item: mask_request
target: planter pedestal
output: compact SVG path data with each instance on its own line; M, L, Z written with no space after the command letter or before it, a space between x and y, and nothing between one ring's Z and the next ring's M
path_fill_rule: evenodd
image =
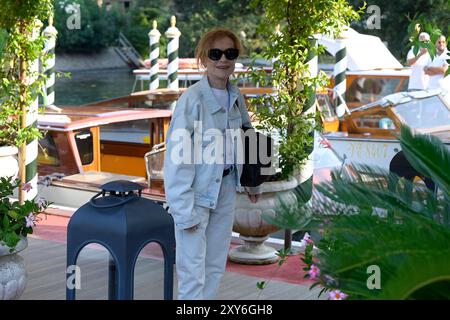
M15 300L20 298L25 289L27 281L27 273L23 257L22 257L17 253L27 247L27 238L22 238L16 247L16 251L9 253L9 248L0 244L0 300Z
M267 240L268 236L263 237L241 236L240 237L245 243L230 250L229 257L230 260L237 263L248 264L270 264L274 263L278 261L279 257L276 255L277 251L273 248L264 244L264 241Z
M298 184L295 178L288 179L290 180L276 181L263 183L260 187L262 193L257 203L251 203L248 197L245 193L238 193L237 197L235 215L233 226L233 231L239 233L244 244L232 249L229 254L229 259L234 262L245 264L268 264L277 262L279 258L276 254L277 250L264 244L269 234L279 230L279 228L268 223L262 217L263 215L276 216L275 208L280 205L280 201L286 205L295 203L297 200L293 190Z
M27 274L25 266L24 260L19 254L15 253L10 255L2 256L0 258L0 300L16 300L21 296L25 289L27 281Z

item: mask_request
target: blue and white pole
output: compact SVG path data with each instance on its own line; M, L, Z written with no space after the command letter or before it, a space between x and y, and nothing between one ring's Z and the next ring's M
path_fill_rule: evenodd
M56 29L53 25L53 18L51 15L49 18L49 25L44 29L43 34L45 38L44 55L47 55L46 59L46 63L44 67L44 71L47 77L45 88L44 96L43 98L44 102L44 106L48 108L54 108L55 96L55 92L54 88L55 84L55 53L56 39L58 33Z
M22 169L25 164L25 170L20 173L20 178L22 186L19 190L19 198L22 203L27 200L32 200L36 197L38 192L37 187L38 178L37 167L38 145L38 139L36 139L26 141L20 148L19 159L20 165L18 166ZM22 115L21 118L22 127L29 128L36 128L39 108L38 102L39 100L37 94L36 98L29 106ZM37 74L39 71L39 58L38 58L30 64L27 79L28 86L32 86L36 79ZM36 20L32 36L33 41L37 38L43 25L40 20Z
M340 117L344 116L346 109L345 99L346 87L346 76L347 62L346 47L345 43L343 39L337 39L336 42L338 46L338 49L335 56L335 63L333 72L334 78L334 91L333 89L334 104L337 116Z
M168 47L167 46L168 64L167 68L168 74L168 88L173 89L178 89L179 86L178 81L178 77L179 61L178 57L179 39L181 33L177 27L175 26L176 22L176 17L172 16L170 20L171 25L165 33L166 37L169 38Z
M316 87L314 84L310 89L310 95L306 101L305 106L301 115L308 118L310 122L310 131L311 147L308 151L309 155L297 178L300 184L299 186L303 191L307 191L307 197L305 197L305 201L308 201L311 197L312 193L313 167L314 169L313 160L314 143L314 138L315 116L317 103L316 98ZM307 61L309 73L309 78L316 78L318 75L318 67L317 44L317 40L315 39L310 40L311 46L309 52L308 61Z
M159 66L158 62L159 54L159 42L161 34L157 28L157 23L155 19L153 22L153 29L149 32L150 54L151 67L150 68L150 82L149 89L151 90L159 88Z

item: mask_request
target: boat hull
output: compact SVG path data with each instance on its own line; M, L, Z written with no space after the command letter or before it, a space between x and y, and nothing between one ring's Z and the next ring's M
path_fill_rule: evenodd
M397 153L401 151L401 143L396 139L365 137L361 137L361 135L354 136L350 134L346 136L338 136L334 132L323 136L330 142L331 146L340 158L345 159L345 163L355 163L379 167L388 170L392 160ZM450 141L446 141L445 143L450 150Z

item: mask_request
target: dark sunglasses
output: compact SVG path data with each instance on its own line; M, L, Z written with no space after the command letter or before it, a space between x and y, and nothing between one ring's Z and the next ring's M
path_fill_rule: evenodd
M217 48L213 48L208 51L208 58L214 61L216 61L220 60L223 54L225 54L225 57L229 60L234 60L238 58L239 54L239 50L234 48L229 48L223 51Z

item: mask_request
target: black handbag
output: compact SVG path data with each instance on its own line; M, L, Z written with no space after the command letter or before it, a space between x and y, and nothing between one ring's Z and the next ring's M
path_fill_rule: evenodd
M259 132L256 132L252 127L241 127L244 133L243 140L243 145L244 153L243 158L244 162L240 182L241 186L250 187L257 187L270 178L273 174L271 167L272 167L272 162L273 142L271 138Z

